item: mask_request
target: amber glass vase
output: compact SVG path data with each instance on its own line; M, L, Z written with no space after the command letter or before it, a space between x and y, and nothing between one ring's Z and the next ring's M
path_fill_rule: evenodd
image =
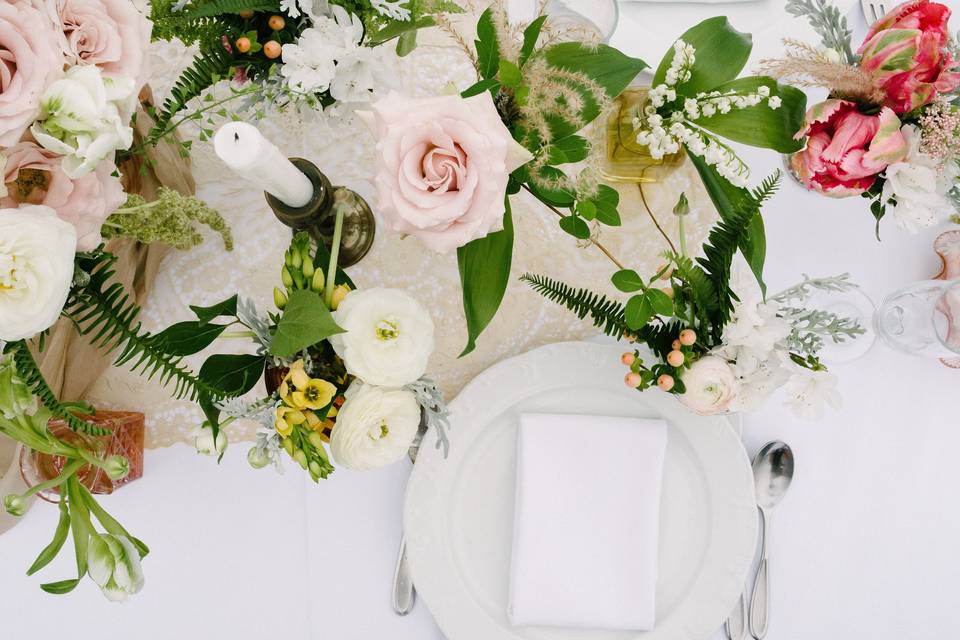
M636 135L633 122L634 116L643 109L646 104L649 87L629 87L615 101L614 108L605 125L605 141L606 147L604 160L601 166L601 174L605 180L617 182L648 183L660 182L682 163L684 159L682 151L657 160L651 156L647 147L636 142Z
M109 456L118 455L128 458L130 471L123 479L113 480L99 466L86 465L77 470L77 477L93 494L109 494L121 486L143 476L144 440L144 417L143 413L99 410L92 416L85 416L84 419L97 425L111 429L112 433L102 436L91 436L73 431L64 421L57 419L51 420L48 426L50 432L63 441L82 446L99 458L104 459ZM25 482L31 486L58 477L68 461L60 456L52 456L24 448L21 453L20 470ZM58 487L37 494L49 502L59 502Z

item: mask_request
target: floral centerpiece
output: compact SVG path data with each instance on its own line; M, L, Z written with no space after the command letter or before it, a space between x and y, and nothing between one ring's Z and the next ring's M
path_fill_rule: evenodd
M850 31L836 9L822 1L790 0L788 10L797 15L807 16L822 38L823 49L792 40L787 41L788 51L785 58L762 61L769 74L801 85L826 87L830 92L828 99L811 107L797 138L805 142L804 150L791 156L790 168L809 189L830 197L862 196L870 201L870 209L877 222L878 238L880 221L889 209L899 227L911 231L932 226L960 204L957 178L960 174L960 110L955 104L960 75L947 23L951 13L947 6L927 0L913 0L897 6L873 24L861 46L853 50Z
M161 190L159 199L152 202L125 190L121 170L135 136L132 124L149 71L147 50L152 24L126 0L37 0L0 3L0 48L4 53L4 80L0 89L0 161L4 173L0 203L0 433L40 453L64 460L60 475L2 500L8 513L22 515L29 497L42 491L58 490L61 517L52 542L42 551L28 573L38 572L57 555L72 532L78 577L40 585L46 592L67 593L88 574L111 600L119 600L139 590L143 583L140 561L148 549L99 505L76 475L85 466L100 467L112 480L125 477L129 461L121 456L100 457L82 445L56 437L47 426L55 418L82 434L102 436L110 432L87 418L94 410L82 403L61 401L48 385L35 358L55 322L62 317L93 344L139 372L171 386L177 396L195 396L205 385L178 362L180 358L152 340L137 320L138 308L114 277L117 258L104 249L104 239L123 237L149 242L157 239L186 249L202 240L195 223L205 223L219 230L229 245L229 231L218 214L201 202L171 190Z
M434 343L434 325L428 312L419 302L400 290L379 288L358 289L337 263L337 248L328 254L323 245L313 246L308 234L299 232L286 252L280 271L281 286L274 289L275 312L261 315L250 300L235 296L207 308L194 307L198 320L176 324L156 336L157 341L178 346L181 355L199 352L220 337L251 337L257 352L250 354L215 354L206 359L198 376L217 390L218 394L200 394L200 404L208 420L196 431L196 447L202 453L221 456L227 447L226 427L238 419L259 422L257 442L248 453L248 462L257 469L272 464L280 468L283 451L316 481L329 476L335 463L350 469L367 470L395 462L404 456L413 442L431 426L436 430L437 446L447 447L447 411L440 390L425 374ZM244 397L264 377L268 394L251 399ZM232 325L242 329L226 333Z
M373 103L364 116L377 138L376 184L380 212L393 231L418 236L429 248L442 252L457 250L468 334L464 355L474 349L478 337L497 312L507 286L514 248L510 198L524 189L555 213L562 229L574 237L594 243L612 260L622 266L593 236L591 225L620 226L618 191L600 181L598 157L603 153L584 129L609 111L614 100L648 65L607 45L582 40L564 41L567 34L553 27L547 15L540 15L528 24L511 25L502 2L495 2L479 18L473 47L447 23L443 23L476 66L478 81L459 94L411 100L393 93ZM706 20L686 32L655 69L650 102L636 116L637 137L656 154L686 150L723 218L732 215L741 200L748 201L747 168L721 138L786 152L802 148L792 135L801 124L806 102L802 92L768 77L738 77L751 51L750 36L736 32L723 17ZM759 275L763 262L763 228L758 215L742 243L753 270Z

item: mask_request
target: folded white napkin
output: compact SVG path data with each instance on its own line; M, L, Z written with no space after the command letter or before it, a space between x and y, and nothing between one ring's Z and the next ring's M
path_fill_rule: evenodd
M508 614L512 624L620 630L650 630L655 622L660 487L668 427L662 420L576 415L526 414L520 417L517 456L517 489L509 607Z

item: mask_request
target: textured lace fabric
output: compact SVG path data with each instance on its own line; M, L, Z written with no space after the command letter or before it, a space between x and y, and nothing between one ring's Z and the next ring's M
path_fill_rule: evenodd
M524 192L512 198L515 240L511 280L499 313L481 337L474 353L458 358L467 339L455 253L435 255L413 237L402 238L379 226L373 250L349 272L359 287L383 286L404 289L425 304L437 326L436 345L429 369L449 399L478 373L499 360L547 343L578 339L598 333L590 324L534 292L517 278L525 272L541 274L612 296L619 296L609 281L616 267L592 245L582 246L558 228L556 215ZM279 269L291 232L274 218L262 195L225 167L215 155L211 143L196 140L197 130L184 126L183 135L193 139L192 158L199 196L218 209L231 225L235 239L235 251L227 253L217 237L208 233L204 244L188 252L170 252L141 315L146 330L155 331L192 317L189 305L207 305L238 293L255 301L261 311L272 309L272 290L279 282ZM355 115L337 116L310 111L299 113L268 114L256 126L289 156L309 158L336 184L347 185L366 198L376 213L376 198L371 182L374 160L374 139ZM190 401L171 400L165 389L122 368L111 368L96 384L89 400L104 408L135 410L146 413L146 447L155 448L190 440L190 431L203 420L201 411ZM421 46L399 61L401 90L417 97L446 92L450 84L462 89L477 80L469 60L448 36L436 29L421 35ZM641 204L637 185L620 185L622 227L604 227L597 237L621 262L643 274L654 274L667 247ZM691 165L684 164L663 183L644 186L648 203L666 232L676 237L676 220L671 211L681 190L690 198L691 210L686 223L689 245L697 247L716 215ZM180 70L189 64L193 51L177 43L155 42L151 84L159 101L164 99ZM252 351L251 342L227 338L185 362L196 369L210 353ZM233 424L228 430L232 441L254 440L254 424ZM262 384L251 394L263 394Z

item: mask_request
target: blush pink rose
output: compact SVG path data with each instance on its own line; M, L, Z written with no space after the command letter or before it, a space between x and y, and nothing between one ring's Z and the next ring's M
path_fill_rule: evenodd
M862 114L853 102L835 99L830 99L813 106L806 114L806 127L797 134L797 139L807 138L806 148L791 157L791 168L807 187L832 197L844 197L861 194L872 186L877 176L890 164L901 161L906 155L908 146L901 132L901 121L890 108L885 107L876 115Z
M956 62L948 49L949 39L948 22L951 12L945 5L925 0L914 0L897 6L872 26L858 52L861 56L860 67L871 74L875 83L885 94L884 104L898 113L905 113L930 103L941 93L949 93L960 84L960 75L955 69Z
M103 241L100 232L104 220L127 200L120 179L111 174L116 173L116 166L110 161L101 162L95 171L75 180L68 177L61 168L62 157L31 142L23 142L5 151L7 161L4 176L7 195L0 199L0 208L15 208L21 204L45 205L53 209L58 217L72 224L76 230L78 251L92 250Z
M395 231L416 236L434 251L447 252L503 228L504 202L509 173L531 159L529 152L515 141L501 120L488 92L468 98L453 95L418 99L409 99L393 92L371 105L372 111L359 114L374 132L377 141L375 182L380 212L389 226Z
M150 74L149 49L152 26L151 22L138 11L131 0L44 0L51 16L63 31L58 42L68 63L96 65L108 73L126 76L135 79L136 93L147 83Z
M64 59L56 45L56 34L43 14L28 2L17 2L3 1L0 5L0 146L10 146L18 142L25 131L39 113L39 102L44 91L63 71Z

